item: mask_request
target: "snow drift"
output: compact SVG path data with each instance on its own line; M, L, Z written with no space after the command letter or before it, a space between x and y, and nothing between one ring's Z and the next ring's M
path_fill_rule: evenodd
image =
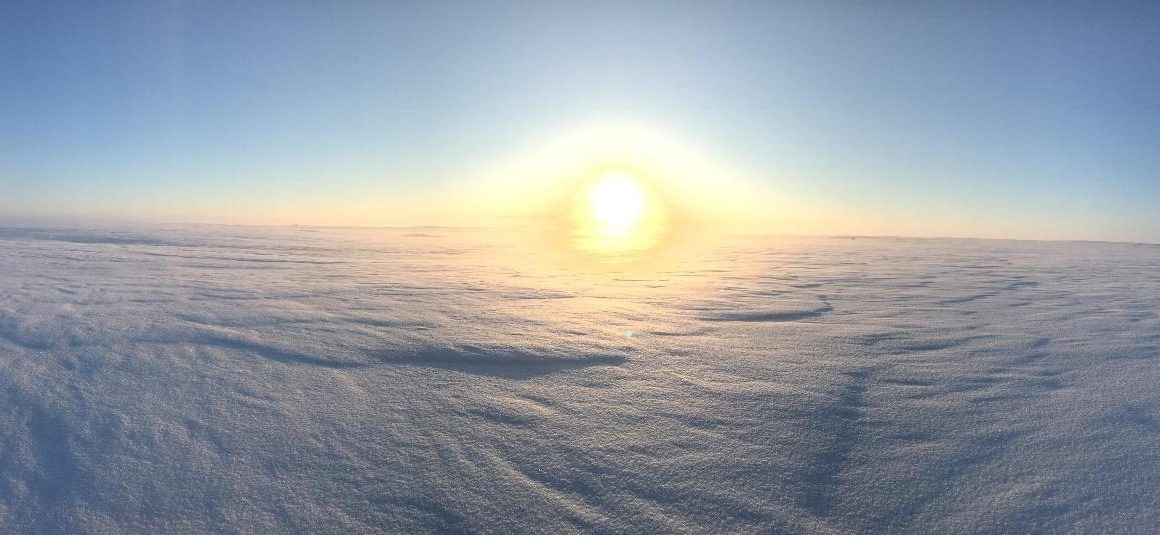
M0 532L242 531L411 532L458 530L493 532L809 532L1148 531L1160 523L1160 247L1148 245L892 239L739 238L659 271L572 270L481 231L214 227L109 228L6 226L0 234Z

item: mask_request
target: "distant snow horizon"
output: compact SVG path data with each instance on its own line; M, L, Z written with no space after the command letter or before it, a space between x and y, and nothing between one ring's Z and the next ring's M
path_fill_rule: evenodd
M359 225L291 223L267 223L185 220L165 220L48 216L16 216L0 214L0 226L48 225L55 227L75 227L79 225L112 226L127 226L145 229L155 229L167 227L184 227L214 226L231 227L344 229L393 229L506 230L534 229L555 226L559 222L512 224L483 224L461 225L437 224ZM931 240L967 240L1069 243L1102 243L1136 245L1160 245L1160 239L1153 241L1120 239L1055 238L922 234L864 234L839 232L819 233L717 231L712 234L724 237L739 237L830 238L885 238Z

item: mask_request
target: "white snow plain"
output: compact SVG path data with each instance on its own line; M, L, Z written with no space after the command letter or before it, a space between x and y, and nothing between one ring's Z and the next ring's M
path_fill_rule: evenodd
M667 264L569 266L515 240L470 230L267 228L219 226L126 227L0 226L0 532L235 532L791 532L795 533L1154 532L1160 519L1160 247L1130 244L849 238L736 238Z

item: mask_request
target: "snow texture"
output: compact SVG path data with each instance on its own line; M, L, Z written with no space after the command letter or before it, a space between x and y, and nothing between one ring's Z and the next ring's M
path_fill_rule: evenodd
M43 227L0 226L0 532L236 532L797 532L801 533L1150 532L1160 519L1160 247L1128 244L841 238L737 238L656 268L636 269L623 264L569 266L514 239L452 229L336 229L227 227Z

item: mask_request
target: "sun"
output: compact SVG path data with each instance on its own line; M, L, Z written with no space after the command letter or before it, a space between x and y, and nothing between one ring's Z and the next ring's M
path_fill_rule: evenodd
M656 188L656 176L639 175L621 170L610 170L590 175L590 179L581 182L572 198L570 241L575 249L593 254L602 260L619 262L632 260L637 254L656 248L668 231L670 212Z
M588 194L588 209L594 222L604 227L621 228L631 227L640 221L645 209L645 195L640 185L632 176L622 173L611 173L600 178L592 187Z

